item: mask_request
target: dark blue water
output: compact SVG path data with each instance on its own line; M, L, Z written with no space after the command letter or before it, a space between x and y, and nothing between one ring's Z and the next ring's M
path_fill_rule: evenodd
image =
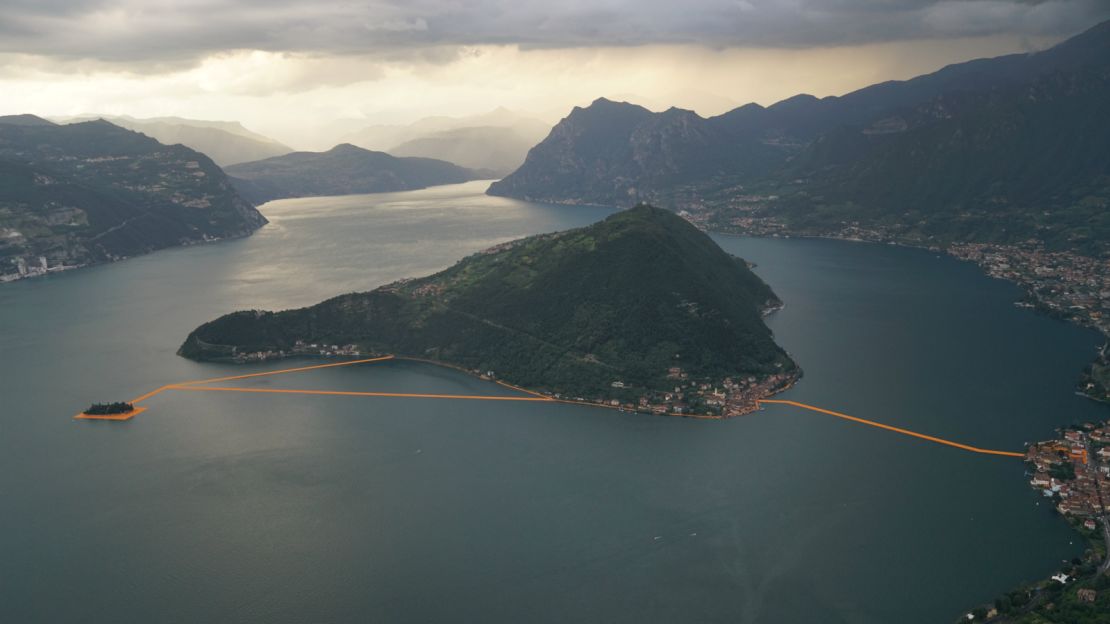
M968 453L781 406L726 423L639 416L562 405L167 391L148 402L150 410L128 423L75 422L69 417L91 401L132 397L166 383L264 369L195 364L173 354L193 326L235 308L286 308L442 268L469 253L511 238L586 224L607 214L596 209L545 206L483 196L481 183L406 193L274 202L263 209L274 222L247 240L153 254L126 262L0 287L0 622L521 622L942 622L1018 583L1046 576L1082 545L1025 484L1020 461ZM788 397L988 448L1015 450L1062 424L1108 416L1105 409L1071 394L1076 377L1098 343L1095 334L1014 308L1017 288L982 276L974 267L913 249L824 241L721 238L723 247L759 264L757 270L788 304L769 323L807 373ZM496 394L504 389L446 370L404 361L240 381L258 387Z

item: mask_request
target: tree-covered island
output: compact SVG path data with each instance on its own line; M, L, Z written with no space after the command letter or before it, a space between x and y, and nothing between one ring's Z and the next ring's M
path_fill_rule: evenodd
M82 413L85 415L92 416L100 416L126 414L131 412L135 409L133 404L128 402L112 402L110 403L94 403Z
M740 259L726 253L704 233L670 211L641 205L586 227L504 243L468 257L444 271L422 278L401 280L369 292L342 295L310 307L280 312L240 311L204 324L190 334L178 354L196 360L243 361L324 353L388 353L444 363L562 399L615 405L646 412L731 416L755 410L756 400L791 386L801 371L775 342L761 315L782 305L770 288Z

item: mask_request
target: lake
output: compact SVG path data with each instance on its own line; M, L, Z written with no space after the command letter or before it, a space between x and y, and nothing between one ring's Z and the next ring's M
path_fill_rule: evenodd
M534 204L483 195L484 182L402 193L282 200L261 207L272 223L247 239L166 251L114 264L0 286L0 622L605 622L942 623L1020 583L1045 577L1082 550L1082 542L1027 484L1020 459L977 455L782 405L723 423L638 415L570 405L167 391L144 403L150 410L125 423L81 422L70 418L91 402L128 399L170 382L288 367L288 362L243 367L193 363L174 354L194 326L234 309L284 309L442 269L470 253L513 238L585 225L610 214L607 209ZM787 306L767 321L806 375L783 397L987 448L1017 450L1066 423L1110 417L1107 409L1072 393L1079 373L1100 342L1097 334L1013 307L1019 288L984 276L975 266L920 250L825 240L717 238L724 248L751 261ZM508 391L441 367L393 361L242 381L260 387L478 394Z

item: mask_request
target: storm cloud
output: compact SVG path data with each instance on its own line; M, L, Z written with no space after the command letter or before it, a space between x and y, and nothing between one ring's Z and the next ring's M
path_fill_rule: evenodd
M225 50L256 50L316 54L416 54L423 50L479 45L516 45L526 48L562 48L664 44L689 44L717 47L809 48L919 39L1001 35L1067 36L1110 16L1110 4L1104 0L810 0L566 0L378 0L3 0L0 4L0 52L121 63L189 62Z

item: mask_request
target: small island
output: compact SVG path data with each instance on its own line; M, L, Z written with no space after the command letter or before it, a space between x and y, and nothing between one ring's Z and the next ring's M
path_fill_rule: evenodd
M128 402L114 402L110 403L94 403L82 413L90 416L97 415L116 415L128 413L134 410L133 404Z
M95 403L76 416L77 419L108 420L119 421L128 420L146 409L144 408L135 406L132 402L111 402L107 403Z
M466 258L446 270L428 277L401 280L369 292L342 295L307 308L279 312L243 311L227 315L194 329L181 347L178 354L195 360L247 362L293 357L387 353L446 365L563 401L589 403L636 412L722 418L757 410L758 400L790 387L802 373L785 351L775 343L763 317L783 304L743 260L726 253L707 235L673 212L641 205L582 228L503 243Z

